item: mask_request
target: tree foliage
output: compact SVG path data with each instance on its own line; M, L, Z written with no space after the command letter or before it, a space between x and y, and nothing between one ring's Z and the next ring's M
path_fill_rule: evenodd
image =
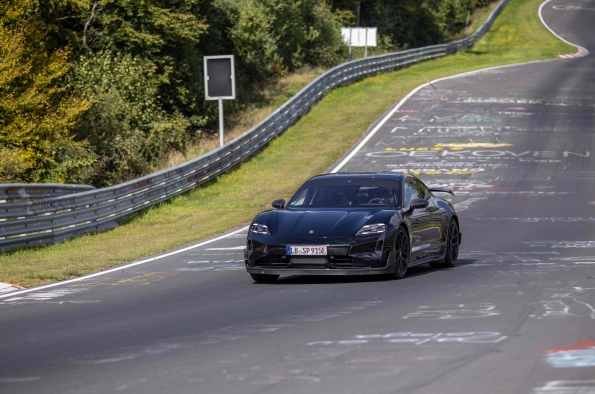
M216 106L204 101L203 55L235 54L239 102L250 100L254 85L263 86L278 77L307 65L328 67L345 60L345 46L341 43L340 26L356 25L356 6L360 5L360 26L378 26L383 48L427 45L441 42L464 26L467 10L487 4L487 0L143 0L3 0L0 4L0 182L60 182L91 183L97 186L115 184L150 172L173 151L184 151L188 143L217 128Z
M89 108L89 102L72 93L66 93L66 88L60 82L69 69L68 57L70 52L70 47L49 51L44 45L45 27L31 16L32 5L30 0L10 0L0 3L0 178L2 182L77 182L86 178L96 157L88 148L86 140L75 141L72 131L83 112Z
M89 56L85 55L81 57L69 76L68 81L71 88L84 91L87 99L94 104L84 115L77 129L79 139L88 140L100 158L95 165L94 183L103 184L111 184L132 178L146 172L153 164L172 150L184 151L186 140L186 131L189 126L189 121L177 112L170 116L161 106L159 100L159 79L155 77L157 66L143 58L126 54L114 54L107 51L102 51Z
M360 2L360 26L377 26L380 35L389 37L396 47L420 47L444 42L450 36L460 31L465 27L467 12L488 5L493 0L364 0ZM350 8L354 10L356 5L352 0L334 0L335 4Z
M87 181L96 185L109 185L130 179L149 172L173 150L183 151L195 130L205 125L211 117L204 110L204 103L196 98L203 96L202 55L199 45L199 38L208 27L200 15L197 0L84 0L74 1L55 0L45 4L45 17L60 27L54 30L53 42L66 42L76 50L72 69L65 81L71 90L80 92L91 104L76 128L77 139L88 141L99 158L93 167L93 176Z
M341 43L339 19L325 0L214 0L211 11L219 17L212 21L208 34L213 37L219 51L236 54L243 78L249 82L260 81L292 71L307 64L327 66L333 65L340 61L339 50ZM207 47L204 52L210 52Z

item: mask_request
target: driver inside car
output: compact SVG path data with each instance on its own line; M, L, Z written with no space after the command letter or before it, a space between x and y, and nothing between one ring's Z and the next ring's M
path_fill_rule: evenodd
M390 189L384 188L378 188L376 194L374 194L377 196L368 201L368 204L394 205L396 200L394 195Z

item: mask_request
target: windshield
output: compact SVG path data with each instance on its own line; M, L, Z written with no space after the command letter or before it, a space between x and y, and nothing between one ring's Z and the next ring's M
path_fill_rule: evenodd
M352 181L343 183L345 184L319 185L306 183L290 200L287 205L289 207L343 207L347 206L360 207L396 207L400 206L400 192L398 188L399 182L391 182L393 187L387 187L390 185L380 186L374 183L378 182L367 183L359 179L359 185Z

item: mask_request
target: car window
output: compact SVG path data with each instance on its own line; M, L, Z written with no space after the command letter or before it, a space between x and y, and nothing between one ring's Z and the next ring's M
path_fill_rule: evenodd
M305 189L301 191L295 196L295 200L293 205L299 206L303 206L304 205L308 190L306 189Z
M416 179L415 180L416 185L417 183L417 187L416 187L418 195L421 197L419 198L429 199L431 196L431 194L427 187L420 181Z
M409 207L412 200L416 198L420 198L418 192L417 188L417 184L414 179L410 178L406 180L405 186L405 198L403 207Z
M399 205L400 190L397 188L385 187L372 184L361 183L363 184L342 184L313 186L300 189L288 203L287 206L292 207L327 207L350 206L356 207L361 206L386 206L394 207Z

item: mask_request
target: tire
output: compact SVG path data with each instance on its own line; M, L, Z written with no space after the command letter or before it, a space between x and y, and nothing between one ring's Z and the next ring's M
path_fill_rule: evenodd
M279 275L258 274L250 273L250 275L255 282L262 283L272 283L276 281L279 277Z
M411 254L409 237L406 231L401 227L397 232L395 239L395 245L393 250L396 254L395 259L396 261L394 273L392 275L393 278L400 279L405 277L407 271L410 255Z
M439 263L430 263L430 266L436 268L451 268L456 266L457 261L459 252L460 238L458 225L455 219L451 219L448 229L446 250L445 257L443 261Z

